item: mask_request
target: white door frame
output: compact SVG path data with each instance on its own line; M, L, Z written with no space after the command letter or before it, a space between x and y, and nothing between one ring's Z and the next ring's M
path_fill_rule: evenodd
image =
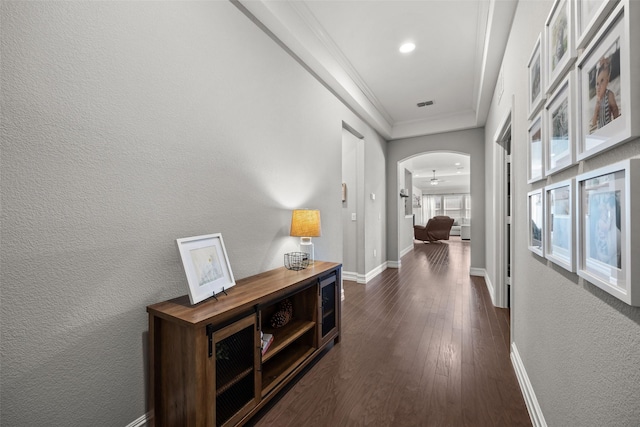
M505 181L507 156L506 152L502 145L505 138L512 138L513 134L513 103L512 108L507 114L494 138L494 142L497 146L494 149L494 163L496 180L494 197L495 203L495 220L496 244L495 253L496 281L494 289L494 304L498 307L513 307L509 300L509 294L508 290L509 286L507 275L507 266L505 255L508 247L511 252L510 278L514 278L513 261L513 237L514 231L513 216L513 191L511 193L511 225L510 242L507 242L506 228L508 221L505 215L507 207L505 197L507 186ZM513 181L510 186L513 188ZM511 170L512 174L513 180L513 170Z

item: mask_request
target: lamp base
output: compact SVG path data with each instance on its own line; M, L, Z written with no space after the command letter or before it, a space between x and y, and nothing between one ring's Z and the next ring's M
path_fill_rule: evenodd
M314 246L309 237L302 237L300 243L300 252L305 252L308 256L309 262L309 266L312 266L314 263Z

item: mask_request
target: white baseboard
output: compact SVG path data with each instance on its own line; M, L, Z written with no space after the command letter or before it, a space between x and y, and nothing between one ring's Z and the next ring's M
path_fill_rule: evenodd
M486 286L490 296L493 305L496 306L496 301L495 288L492 283L488 274L487 273L486 269L482 268L470 268L470 276L479 276L485 279Z
M486 270L483 268L472 268L474 267L470 268L470 275L475 276L486 277Z
M342 279L348 281L357 281L358 277L358 274L355 272L342 271Z
M388 268L396 268L396 269L401 267L401 261L399 260L397 261L387 261L386 263Z
M534 427L547 427L545 419L532 386L521 358L520 357L515 343L511 343L511 360L514 367L517 378L525 400L532 423Z
M151 415L150 413L146 413L137 419L133 421L126 426L124 427L144 427L148 424L146 423L151 419Z
M411 246L408 247L401 251L400 255L400 259L401 258L408 253L414 250L414 247L412 242Z
M384 262L384 263L373 269L369 272L363 275L355 272L351 272L343 271L342 276L343 280L354 281L360 284L365 284L380 274L388 268L388 262Z

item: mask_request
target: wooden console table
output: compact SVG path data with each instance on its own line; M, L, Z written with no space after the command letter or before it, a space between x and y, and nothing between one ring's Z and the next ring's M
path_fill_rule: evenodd
M279 268L237 281L236 285L217 301L210 299L192 306L186 296L148 306L149 322L149 402L152 426L232 426L244 424L327 347L332 342L339 343L341 315L341 264L318 261L311 267L298 271ZM285 298L293 305L293 319L281 328L271 328L270 319ZM261 349L261 332L274 334L273 343L263 355Z

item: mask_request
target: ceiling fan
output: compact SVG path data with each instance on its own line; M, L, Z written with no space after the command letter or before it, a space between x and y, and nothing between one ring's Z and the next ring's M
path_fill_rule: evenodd
M431 178L430 183L430 185L437 185L439 184L439 180L438 177L437 179L435 174L436 172L437 171L433 170L433 178Z

